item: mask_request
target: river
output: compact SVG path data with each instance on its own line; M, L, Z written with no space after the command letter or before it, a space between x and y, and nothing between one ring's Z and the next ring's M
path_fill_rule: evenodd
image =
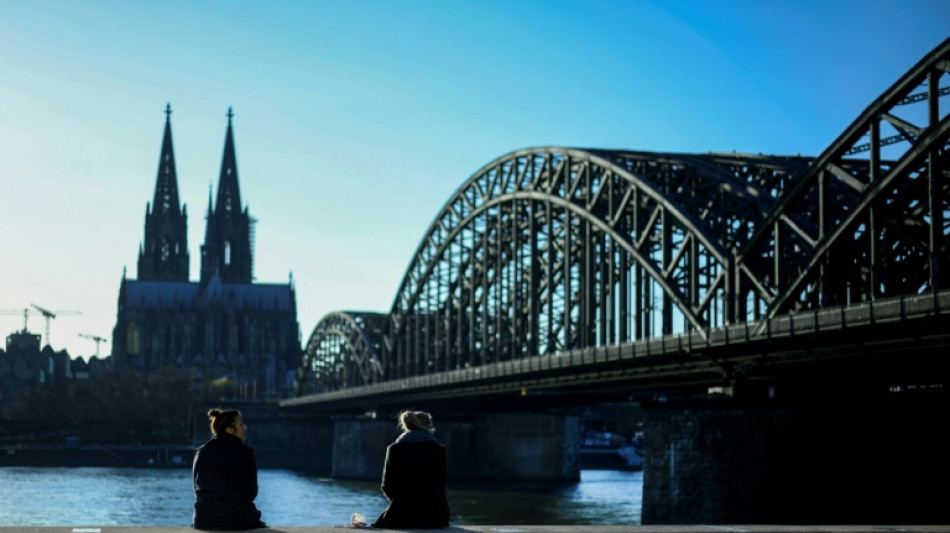
M184 526L190 524L193 499L189 469L107 468L81 467L0 467L0 526ZM449 484L448 495L453 524L608 524L639 525L642 491L642 471L582 470L579 483L483 483ZM343 481L288 470L262 469L259 473L260 494L257 500L264 521L273 526L312 526L344 524L353 512L362 512L370 521L384 509L386 502L377 482Z

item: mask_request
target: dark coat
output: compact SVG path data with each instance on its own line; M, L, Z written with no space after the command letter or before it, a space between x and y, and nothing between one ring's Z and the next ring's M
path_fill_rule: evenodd
M389 501L389 505L372 525L379 528L408 529L434 529L449 527L449 509L445 492L447 472L445 449L426 432L427 438L417 432L409 432L387 448L381 487L383 493Z
M214 436L196 451L193 466L193 481L195 501L192 527L199 529L228 530L242 530L267 527L260 519L261 513L254 504L258 491L256 458L253 450L234 435L223 433Z

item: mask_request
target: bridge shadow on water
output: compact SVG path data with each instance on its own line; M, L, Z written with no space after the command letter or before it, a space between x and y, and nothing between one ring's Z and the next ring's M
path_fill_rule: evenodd
M611 470L582 470L579 483L524 482L502 483L481 483L477 482L449 483L448 496L454 523L471 524L546 524L559 525L582 524L640 524L642 497L642 472L634 472Z

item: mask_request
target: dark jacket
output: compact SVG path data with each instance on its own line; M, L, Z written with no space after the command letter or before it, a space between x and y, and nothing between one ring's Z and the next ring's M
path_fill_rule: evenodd
M379 528L410 529L433 529L449 527L449 509L445 491L447 471L445 449L427 431L411 431L404 434L387 448L381 488L389 503L387 508L372 525Z
M267 527L260 519L261 513L254 504L258 491L256 459L253 450L234 435L223 433L214 436L196 451L193 466L193 481L195 501L192 527L199 529L230 530L241 530Z

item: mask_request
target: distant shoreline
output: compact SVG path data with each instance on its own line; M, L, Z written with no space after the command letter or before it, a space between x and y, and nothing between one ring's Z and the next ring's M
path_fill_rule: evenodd
M59 445L29 445L8 444L0 446L0 467L132 467L155 468L190 468L194 457L195 446L189 444L173 445L104 445L85 444L77 447ZM313 470L320 470L323 465L314 464L313 455L302 451L274 450L255 450L259 468L279 468Z
M98 467L190 467L194 453L194 447L187 445L89 445L75 446L53 445L0 445L0 466L71 467L87 466Z

